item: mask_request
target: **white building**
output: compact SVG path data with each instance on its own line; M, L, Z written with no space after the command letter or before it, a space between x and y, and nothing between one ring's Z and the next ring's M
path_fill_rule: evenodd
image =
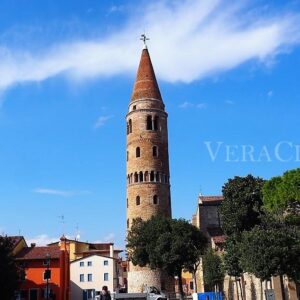
M117 274L118 259L110 257L103 256L96 254L91 254L91 255L75 260L70 263L71 296L71 300L82 300L93 299L102 290L102 286L107 286L109 291L111 292L115 291L119 284L118 273Z

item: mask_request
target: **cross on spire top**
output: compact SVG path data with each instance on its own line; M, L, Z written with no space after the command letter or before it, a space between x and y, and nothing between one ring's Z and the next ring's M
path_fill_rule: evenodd
M143 35L142 33L140 40L142 40L144 44L144 49L147 49L147 46L146 41L150 39L146 36L145 32Z

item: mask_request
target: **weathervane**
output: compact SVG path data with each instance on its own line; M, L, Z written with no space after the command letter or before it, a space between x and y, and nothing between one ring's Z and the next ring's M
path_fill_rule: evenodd
M140 40L142 40L144 44L144 47L146 50L147 46L146 41L150 39L148 37L147 39L145 32L143 35L142 33Z

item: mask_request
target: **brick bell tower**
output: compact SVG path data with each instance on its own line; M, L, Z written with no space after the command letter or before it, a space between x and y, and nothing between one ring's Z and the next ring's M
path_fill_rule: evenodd
M129 111L126 116L127 126L127 229L130 229L133 219L140 218L146 220L150 218L154 215L162 215L167 217L171 217L171 200L170 196L168 142L167 115L157 82L147 47L145 44L142 53L133 90L129 107ZM141 268L130 263L128 274L128 292L141 292L145 284L149 286L155 286L163 290L174 291L173 280L159 270L152 270L146 267ZM145 43L146 38L143 34L143 39Z

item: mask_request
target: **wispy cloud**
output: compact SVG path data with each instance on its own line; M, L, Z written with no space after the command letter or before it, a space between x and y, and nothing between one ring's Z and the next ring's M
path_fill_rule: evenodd
M55 44L51 47L38 50L9 48L4 45L0 46L0 90L4 90L13 85L31 82L39 82L62 73L69 78L79 80L101 76L111 76L127 73L133 74L136 70L140 47L138 37L144 28L151 38L150 43L151 54L159 78L169 82L183 82L187 83L237 67L245 62L253 59L266 64L278 54L284 52L300 42L300 17L296 13L279 11L272 14L260 13L258 7L255 14L247 13L247 1L237 4L223 0L184 0L179 2L159 1L138 7L135 12L129 15L127 21L122 24L122 29L108 37L95 40L77 39L77 41Z
M196 105L196 108L201 109L203 109L207 108L207 104L205 103L200 103Z
M270 91L268 91L267 95L270 99L273 95L273 91L271 89Z
M92 192L88 191L68 191L55 189L43 188L37 188L33 190L33 192L41 194L52 195L66 197L70 197L78 195L90 194Z
M193 104L187 101L184 102L177 107L185 109L188 108L193 107Z
M53 242L55 242L59 241L59 240L58 236L57 238L51 237L46 234L41 234L34 237L25 240L29 246L31 243L35 243L38 246L44 246Z
M186 101L182 103L178 106L178 107L182 109L192 108L203 109L207 108L207 104L205 103L200 103L196 104Z
M234 102L230 100L226 100L225 103L225 104L229 105L233 105L234 103Z
M112 118L112 116L100 116L97 120L95 124L94 123L94 128L96 129L101 127L105 125L108 120Z

